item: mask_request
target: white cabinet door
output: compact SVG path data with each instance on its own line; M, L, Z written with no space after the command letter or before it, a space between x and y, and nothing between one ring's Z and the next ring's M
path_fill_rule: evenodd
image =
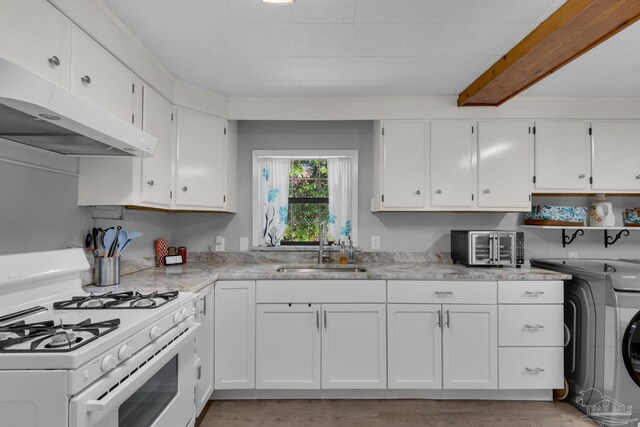
M70 23L66 17L45 0L0 0L0 56L37 74L61 86L68 88L69 54L69 37Z
M322 389L386 389L386 333L385 304L328 304L323 306L322 333Z
M255 388L255 281L220 281L215 284L215 308L214 312L215 344L215 388L219 390L230 389L250 389Z
M535 190L589 190L590 164L590 148L589 123L582 121L536 121L535 126L535 152L534 156L535 180Z
M494 122L479 122L478 127L478 208L495 208L530 209L530 185L532 177L530 170L530 140L531 123L524 121L498 121Z
M441 304L389 304L387 308L388 314L388 389L442 389Z
M320 305L302 304L257 304L256 357L256 389L320 389L320 359L321 355L320 348L321 333L320 328Z
M169 206L171 202L170 194L171 188L172 145L173 126L172 117L172 106L169 101L149 86L145 85L143 96L143 130L157 138L158 142L156 149L152 157L142 159L142 169L141 196L142 202L156 204L164 206Z
M640 148L640 121L601 121L592 123L593 151L592 169L593 177L592 190L610 190L614 191L619 190L640 190Z
M474 123L469 121L432 121L430 131L430 199L432 207L471 207L475 205L474 174L475 142Z
M226 121L208 114L184 108L177 108L177 152L176 175L176 205L183 207L197 207L224 208L226 203L226 157Z
M498 378L497 371L498 367L497 320L497 305L443 305L443 389L496 389L498 385Z
M196 355L199 360L199 365L196 372L196 415L199 415L213 392L214 378L214 343L213 339L214 335L213 294L213 286L209 286L197 293L196 319L201 325L197 333L195 342L196 348Z
M133 90L134 76L132 72L88 35L74 25L71 32L71 56L70 91L100 107L129 123L133 123Z
M429 122L419 121L386 121L381 124L383 133L382 140L381 196L382 207L386 209L405 208L425 208L425 190L426 130Z

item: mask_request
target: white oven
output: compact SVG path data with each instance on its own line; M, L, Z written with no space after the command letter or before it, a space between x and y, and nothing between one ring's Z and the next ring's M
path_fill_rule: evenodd
M184 328L178 327L168 331L154 342L114 369L77 395L72 397L69 404L69 427L178 427L193 426L195 419L194 396L195 379L194 360L194 345L195 331L200 325L194 321L189 321L189 326Z

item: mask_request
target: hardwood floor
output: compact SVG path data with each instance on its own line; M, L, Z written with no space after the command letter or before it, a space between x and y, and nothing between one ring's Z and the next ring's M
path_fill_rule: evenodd
M436 400L237 400L233 401L214 401L199 427L245 427L256 426L269 427L354 426L358 427L379 426L475 426L509 427L524 426L556 427L573 426L596 426L594 422L579 419L584 415L566 402L475 401Z

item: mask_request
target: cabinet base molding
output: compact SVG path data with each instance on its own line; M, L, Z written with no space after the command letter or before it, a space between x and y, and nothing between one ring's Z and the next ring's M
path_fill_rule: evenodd
M252 389L250 390L215 390L211 398L213 400L276 399L420 399L443 400L516 400L539 401L553 401L552 390L258 390Z

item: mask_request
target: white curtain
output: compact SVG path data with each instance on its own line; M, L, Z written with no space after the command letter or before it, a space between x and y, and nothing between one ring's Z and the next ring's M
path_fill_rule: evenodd
M335 242L348 244L351 239L352 229L352 195L351 190L352 182L352 167L351 158L327 158L328 178L329 204L329 210L328 225L329 233Z
M259 246L278 246L285 232L288 218L289 178L290 160L281 158L259 158L259 170L261 174L260 181L260 220L261 228Z

